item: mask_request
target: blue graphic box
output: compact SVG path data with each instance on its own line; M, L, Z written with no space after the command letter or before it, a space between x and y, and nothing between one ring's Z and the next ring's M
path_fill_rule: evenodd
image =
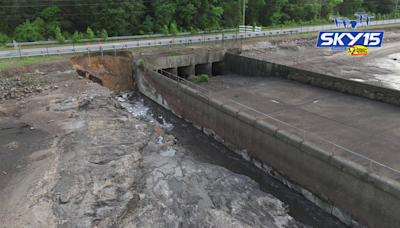
M368 47L381 47L384 35L384 31L354 31L350 32L346 31L337 32L331 31L321 31L319 34L317 44L317 48L349 47L353 45L362 45Z

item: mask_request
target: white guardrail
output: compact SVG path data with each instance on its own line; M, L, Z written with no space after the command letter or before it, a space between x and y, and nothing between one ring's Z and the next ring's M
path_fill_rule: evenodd
M173 46L174 45L189 45L195 43L215 42L247 38L272 36L279 35L289 35L300 33L320 31L326 30L343 29L343 25L340 25L338 29L334 24L331 25L320 25L278 29L262 31L241 33L232 33L213 35L197 35L182 37L168 38L166 37L142 40L113 43L102 44L102 50L115 50L135 48L152 47L161 47L167 45ZM85 52L100 51L100 45L92 43L89 48L88 45L76 45L56 47L37 48L27 49L21 49L13 51L0 51L0 59L20 57L20 58L24 57L27 58L31 56L43 56L67 54L73 54ZM370 21L370 25L380 25L400 23L400 19L393 19L389 20ZM252 26L246 26L252 28ZM126 37L127 39L132 37Z

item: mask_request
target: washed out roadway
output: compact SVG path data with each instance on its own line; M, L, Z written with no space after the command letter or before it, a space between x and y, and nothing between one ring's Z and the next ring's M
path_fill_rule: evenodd
M213 98L274 125L289 131L314 143L326 150L345 157L390 178L400 181L400 173L381 166L362 157L366 157L396 170L400 170L400 107L384 103L320 88L292 81L276 78L258 78L233 75L211 77L210 83L203 83L202 86L214 91ZM352 151L350 152L333 145L330 142ZM297 128L290 127L278 121L285 122ZM298 129L306 130L306 134ZM357 153L362 156L355 155L351 152ZM239 105L240 103L250 108Z

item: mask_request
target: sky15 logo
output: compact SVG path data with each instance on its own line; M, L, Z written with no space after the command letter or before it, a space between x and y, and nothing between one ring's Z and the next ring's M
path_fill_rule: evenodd
M361 46L366 47L381 47L384 35L384 31L354 31L350 32L342 31L335 32L331 31L320 31L319 34L317 44L317 48L326 48L330 47L333 50L348 50L350 54L349 48L357 47L361 48ZM335 17L329 18L333 20L338 28L341 22L346 30L349 25L354 29L356 29L358 25L366 23L368 27L370 23L370 18L373 18L373 16L367 16L367 14L356 14L359 18L356 20L340 20L340 17Z

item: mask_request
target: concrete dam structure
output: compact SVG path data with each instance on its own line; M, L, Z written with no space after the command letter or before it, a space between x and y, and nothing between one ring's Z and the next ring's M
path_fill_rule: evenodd
M143 67L137 60L137 67L134 74L139 91L176 115L195 125L205 133L213 137L282 182L346 224L352 227L400 227L400 174L399 143L400 115L400 92L392 90L288 67L219 51L215 52L173 56L148 59ZM186 80L187 75L209 73L211 83L215 78L211 76L230 73L252 77L263 77L264 82L249 86L244 85L239 88L228 88L212 91L206 88L206 84L193 83Z

